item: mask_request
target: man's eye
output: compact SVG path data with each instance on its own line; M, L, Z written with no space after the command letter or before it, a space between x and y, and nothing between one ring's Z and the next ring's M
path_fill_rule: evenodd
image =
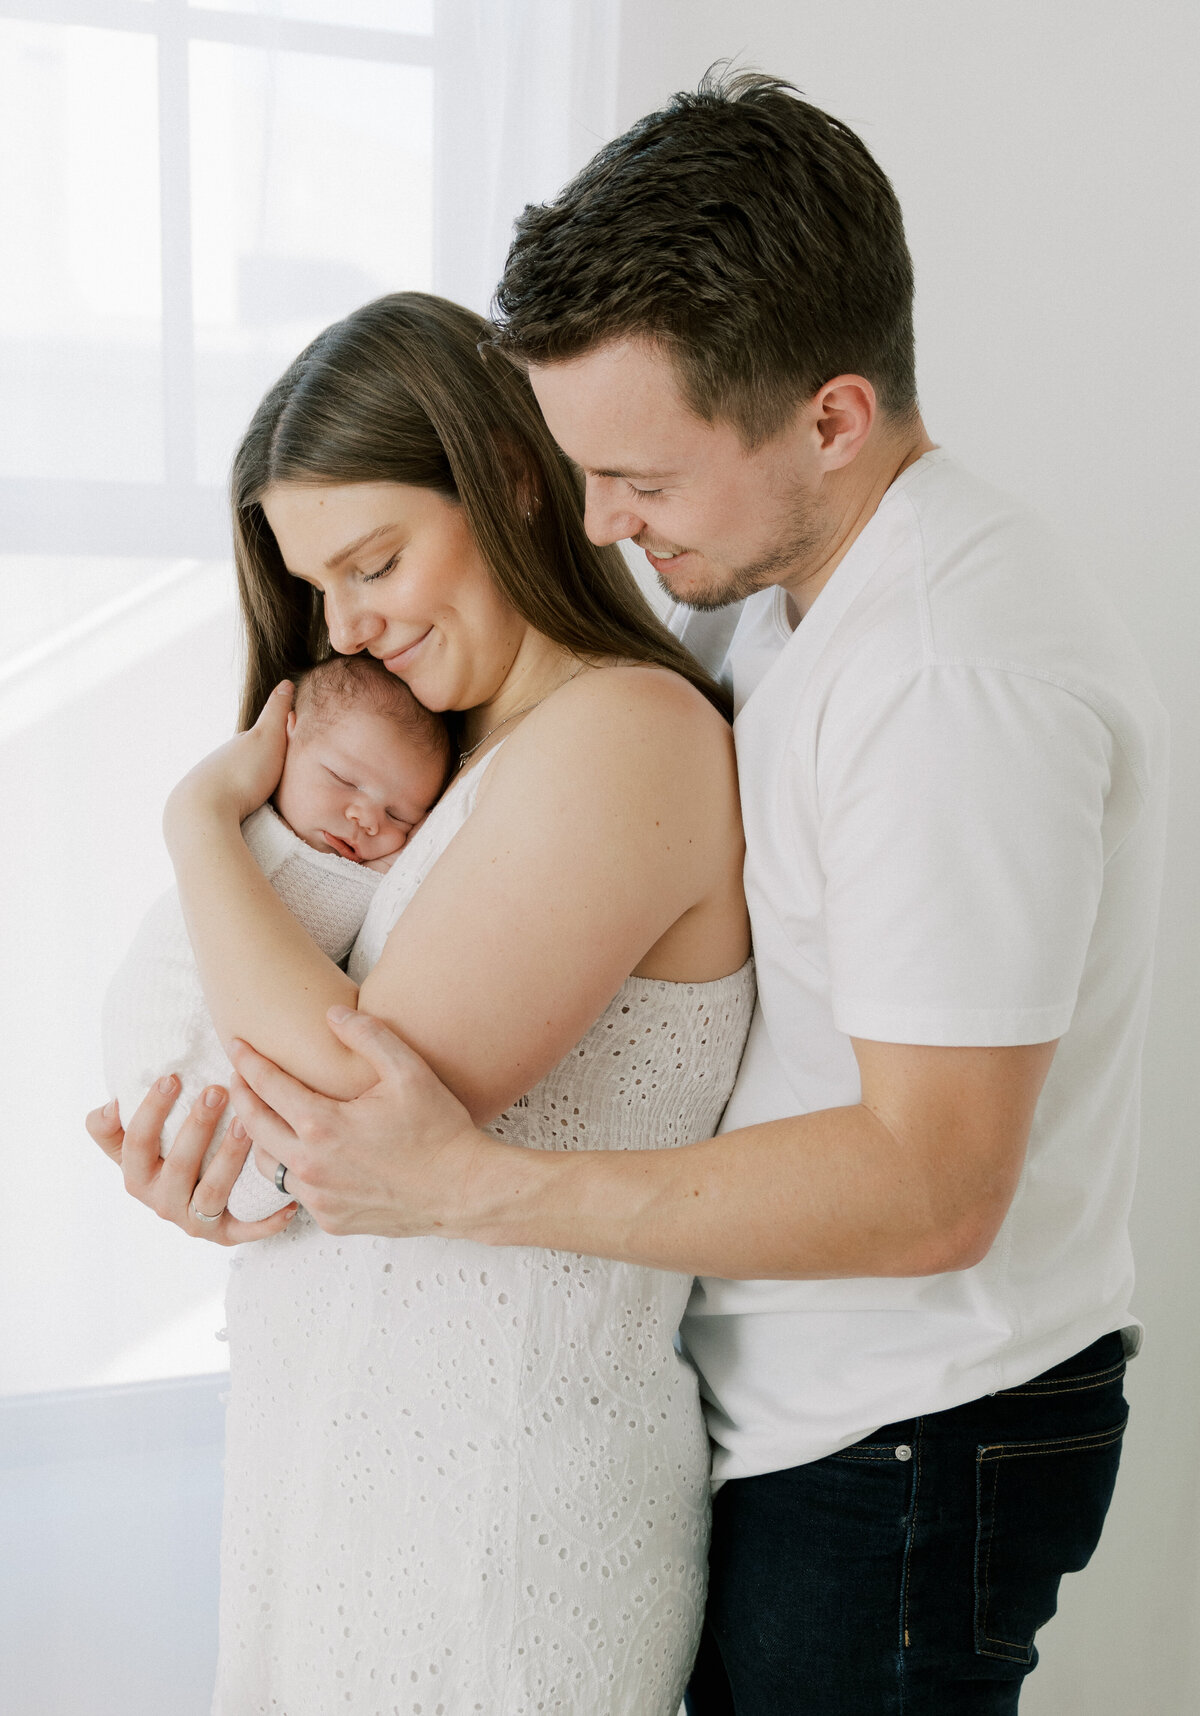
M362 574L362 582L366 584L387 576L395 567L399 558L399 552L397 552L380 568L372 574Z

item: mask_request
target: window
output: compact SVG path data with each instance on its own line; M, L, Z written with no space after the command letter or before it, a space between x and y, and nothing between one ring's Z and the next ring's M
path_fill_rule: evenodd
M517 209L552 192L612 128L617 0L60 0L0 0L0 227L11 259L0 280L0 785L8 809L0 928L9 979L0 994L0 1035L17 1077L1 1150L8 1194L0 1211L0 1292L8 1311L0 1341L0 1394L121 1385L222 1369L225 1349L214 1340L228 1256L149 1219L82 1133L82 1113L103 1095L98 1022L103 992L149 902L171 882L158 824L169 785L232 729L237 701L237 641L224 483L233 446L266 385L323 325L390 289L434 289L485 310Z

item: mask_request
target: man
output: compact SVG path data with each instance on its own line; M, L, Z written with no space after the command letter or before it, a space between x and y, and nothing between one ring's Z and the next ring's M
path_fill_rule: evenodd
M892 188L857 137L774 79L748 74L709 80L607 147L552 206L525 211L498 294L498 342L527 369L553 434L586 476L588 530L597 542L633 538L677 602L681 635L732 678L760 1005L721 1137L650 1155L509 1153L475 1130L423 1066L376 1023L351 1014L334 1029L380 1068L382 1084L355 1105L327 1104L243 1049L237 1098L267 1173L280 1161L321 1225L353 1232L383 1179L401 1231L431 1231L638 1260L699 1275L681 1339L703 1378L717 1480L707 1632L688 1698L693 1716L1012 1712L1064 1571L1084 1565L1098 1538L1120 1456L1124 1354L1135 1346L1126 1226L1136 1146L1138 1076L1161 862L1165 720L1134 649L1098 596L1069 573L1042 528L935 449L918 415L913 365L911 265ZM454 1164L469 1164L470 1194L447 1206Z

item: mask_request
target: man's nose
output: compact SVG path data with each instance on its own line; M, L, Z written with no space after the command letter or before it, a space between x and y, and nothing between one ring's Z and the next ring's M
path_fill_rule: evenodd
M586 477L585 496L585 530L590 540L597 545L606 545L636 536L644 527L645 521L640 515L629 508L626 495L621 494L618 479L593 476Z

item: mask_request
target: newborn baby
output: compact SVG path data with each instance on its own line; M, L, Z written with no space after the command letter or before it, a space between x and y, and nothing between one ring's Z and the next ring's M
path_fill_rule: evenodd
M276 892L327 956L340 965L352 946L380 879L443 790L450 765L450 739L443 720L419 704L405 685L369 656L334 657L297 676L284 770L272 801L243 822L243 837ZM123 1116L131 1116L151 1084L166 1071L178 1073L182 1090L161 1136L164 1156L205 1085L229 1083L231 1067L209 1018L177 895L173 889L151 907L106 994L102 1024L105 1076ZM261 1176L249 1156L227 1205L239 1220L257 1220L292 1201ZM230 1118L228 1109L208 1151L216 1149Z

